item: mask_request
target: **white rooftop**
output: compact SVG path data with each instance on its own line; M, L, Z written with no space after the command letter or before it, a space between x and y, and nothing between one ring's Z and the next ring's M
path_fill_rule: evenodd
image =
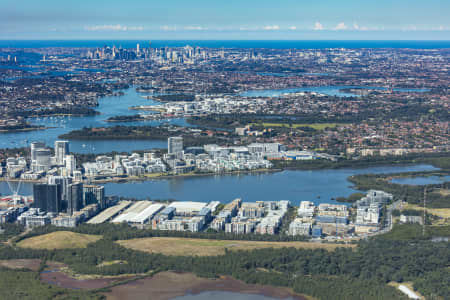
M172 202L169 206L169 207L173 207L175 208L177 212L188 212L199 211L207 205L207 203L203 202L183 201L175 201L177 202Z

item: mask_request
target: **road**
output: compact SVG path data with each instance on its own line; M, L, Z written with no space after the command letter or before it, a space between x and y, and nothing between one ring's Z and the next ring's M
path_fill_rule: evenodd
M394 202L386 207L386 215L384 223L382 229L372 234L370 234L370 236L381 235L379 234L384 234L392 230L393 226L393 222L392 211L400 208L402 202L403 201L399 200Z

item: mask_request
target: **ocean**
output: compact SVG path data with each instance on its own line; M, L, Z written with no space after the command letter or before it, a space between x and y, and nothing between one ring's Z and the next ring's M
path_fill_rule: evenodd
M211 48L249 48L282 49L314 49L337 48L399 48L422 49L437 49L450 48L450 40L438 40L434 41L428 40L361 40L155 40L151 40L151 47L180 47L188 45ZM94 48L106 46L121 46L124 48L134 48L138 42L141 47L149 47L149 40L0 40L0 48L4 48L8 47L15 48L35 48L58 47L85 47Z

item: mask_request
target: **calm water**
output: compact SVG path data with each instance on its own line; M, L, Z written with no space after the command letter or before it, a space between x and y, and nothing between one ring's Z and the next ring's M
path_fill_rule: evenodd
M182 47L187 45L203 47L218 48L261 48L284 49L313 49L336 48L402 48L425 49L431 49L450 48L450 41L435 41L405 40L400 41L390 40L293 40L151 40L151 46L155 48L168 46L169 47ZM51 47L86 47L121 46L125 48L134 48L138 42L143 47L147 47L149 40L50 40L0 40L0 47L30 48Z
M173 298L170 300L209 300L213 299L218 300L231 300L229 299L238 300L278 300L281 298L276 298L255 294L248 294L232 292L218 291L208 291L193 295L191 294ZM293 300L292 296L287 298L282 298L285 300Z
M316 203L335 202L330 199L342 196L347 196L355 192L347 178L352 175L367 173L390 173L420 171L437 170L429 165L415 165L412 166L378 167L359 169L321 170L309 171L285 171L273 173L264 173L237 175L205 176L164 179L156 179L145 181L121 183L105 183L105 191L107 195L115 195L142 199L149 197L153 199L175 199L185 201L199 201L203 202L216 201L227 203L235 198L241 198L245 201L252 202L256 201L289 200L296 205L305 200L312 201ZM19 194L26 195L32 194L32 184L23 183ZM0 193L7 195L11 193L6 182L0 182Z
M117 97L115 96L105 97L99 100L99 105L96 109L101 113L100 115L83 117L63 117L31 118L30 123L38 125L44 125L48 127L56 127L45 130L0 134L0 148L11 148L28 146L33 141L44 141L47 145L52 146L59 135L85 127L101 127L121 125L159 125L162 121L130 122L121 123L117 122L112 123L104 121L110 117L120 115L134 115L139 111L129 110L129 107L137 105L151 105L158 104L158 102L141 98L142 94L137 93L133 87L124 91L125 95ZM167 141L156 141L134 140L118 141L70 141L70 151L78 153L101 153L113 151L123 151L130 152L134 150L158 148L167 148ZM182 119L170 120L170 123L184 126L188 124Z
M409 185L420 185L435 184L439 184L450 181L450 176L431 176L427 177L410 177L398 178L394 178L390 181L393 183Z
M379 90L388 90L384 87L374 87L352 86L320 86L318 87L312 87L290 88L286 89L256 90L252 90L244 92L240 94L241 96L254 97L276 97L286 93L309 92L314 92L328 95L332 96L345 97L349 97L360 96L354 93L342 92L341 89L352 88L359 88ZM422 88L414 89L412 88L395 88L392 90L400 92L426 92L430 89Z

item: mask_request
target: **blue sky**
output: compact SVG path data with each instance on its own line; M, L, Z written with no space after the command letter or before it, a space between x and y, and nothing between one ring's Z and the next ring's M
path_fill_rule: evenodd
M295 40L328 39L420 39L450 40L450 0L307 0L167 0L107 0L12 0L0 0L0 39L217 39L291 39Z

